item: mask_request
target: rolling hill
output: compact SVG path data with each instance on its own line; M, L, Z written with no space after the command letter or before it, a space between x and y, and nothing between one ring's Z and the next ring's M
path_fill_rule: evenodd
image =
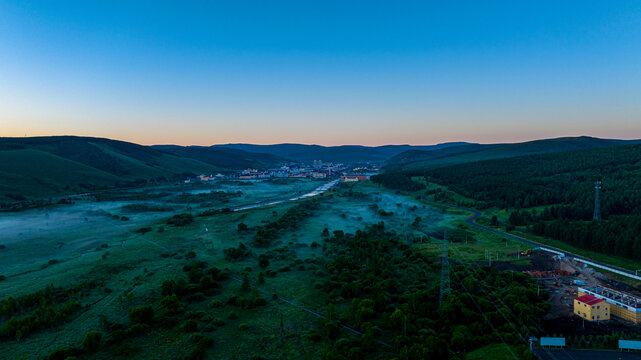
M566 137L531 141L520 143L498 144L469 144L430 151L423 151L414 149L395 155L386 162L385 170L389 172L444 166L483 160L512 157L526 155L559 152L586 149L637 143L641 142L641 140L621 140L603 139L584 136L580 137Z
M99 138L64 136L54 137L0 138L0 201L8 201L90 191L108 187L121 186L153 180L164 180L183 177L188 173L208 173L225 169L194 159L181 157L149 147L121 141Z
M229 169L260 168L266 168L274 166L287 161L274 155L265 153L255 153L231 148L215 147L191 146L163 145L155 145L151 147L183 158L194 159L217 167Z
M494 220L495 226L499 225L570 244L576 248L641 260L641 156L641 144L627 144L597 147L585 149L469 162L447 166L407 170L400 172L383 174L372 177L372 181L390 188L411 191L421 191L435 201L454 203L458 201L453 194L459 194L468 199L463 205L481 210L491 208L490 213L497 215ZM600 217L594 221L595 197L595 181L600 181ZM421 177L433 184L445 186L447 190L432 188L428 190L423 182L414 181Z
M286 144L263 145L243 144L232 144L214 145L213 148L223 148L241 150L249 152L270 154L277 157L307 163L317 160L321 160L325 162L341 162L345 163L368 162L383 162L396 155L405 151L414 150L430 151L469 144L462 142L454 142L435 145L422 146L402 145L388 145L372 147L357 145L328 146L297 144L286 143Z

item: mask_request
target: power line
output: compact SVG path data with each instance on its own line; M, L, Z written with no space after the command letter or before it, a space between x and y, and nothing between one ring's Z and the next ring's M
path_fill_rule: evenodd
M514 359L518 360L518 358L509 345L505 341L501 335L488 318L476 301L473 296L468 290L455 272L454 275L467 294L470 299L478 310L486 322L492 329L493 331L499 339L506 347Z

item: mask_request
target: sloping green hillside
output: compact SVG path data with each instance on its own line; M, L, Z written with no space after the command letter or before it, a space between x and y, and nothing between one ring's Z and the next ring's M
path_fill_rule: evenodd
M429 151L467 144L465 143L455 142L457 143L444 143L436 145L419 146L407 145L395 145L373 146L375 147L356 145L327 146L285 143L285 144L264 145L242 144L232 144L216 145L212 147L218 149L223 148L241 150L254 153L260 153L271 154L278 157L303 162L311 162L314 160L321 160L327 162L335 162L354 163L370 161L382 162L402 152L410 150L420 150Z
M221 168L192 159L183 158L141 145L107 139L74 137L15 138L0 138L0 201L8 201L89 191L109 187L125 185L153 180L165 180L184 177L188 174L210 173Z
M565 242L578 248L641 260L641 157L641 143L564 152L533 155L481 161L442 167L411 170L374 176L373 181L391 188L415 191L425 188L424 184L414 181L418 177L423 177L430 182L446 186L453 191L475 201L467 205L482 209L490 207L507 210L510 217L503 222L506 226ZM602 182L600 196L601 221L592 221L595 201L595 184L597 180ZM436 200L452 202L444 192L428 192L424 195L433 195Z
M188 146L164 145L155 145L153 148L182 157L197 160L218 167L232 169L259 168L268 168L287 161L271 154L249 152L230 148L216 147Z
M7 200L18 200L24 197L40 197L67 192L80 192L88 190L87 183L97 187L113 185L121 181L119 177L89 166L72 161L40 150L30 149L0 151L0 198Z
M629 141L602 139L582 136L584 137L569 137L531 141L522 143L508 144L474 144L452 147L431 151L413 150L396 155L387 162L386 170L390 172L405 170L444 166L456 164L490 159L505 158L525 155L568 151L613 146L629 143L634 143L639 141Z

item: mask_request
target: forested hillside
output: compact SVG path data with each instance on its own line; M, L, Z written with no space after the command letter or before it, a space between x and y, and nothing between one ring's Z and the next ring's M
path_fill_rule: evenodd
M354 163L370 161L382 162L400 153L410 150L420 150L426 152L468 144L461 142L422 146L406 145L362 146L358 145L325 146L317 145L295 144L288 143L282 144L265 145L243 144L233 144L215 145L211 148L222 149L220 148L242 150L248 152L270 154L282 158L303 162L311 162L314 160L321 160L327 162Z
M625 145L559 153L526 156L475 162L433 169L415 170L373 177L374 181L393 188L412 190L421 189L423 185L409 180L417 176L425 177L428 181L447 186L450 190L475 200L474 206L479 209L494 207L511 210L510 223L515 226L527 226L530 231L589 249L633 258L641 260L641 145ZM592 222L595 195L594 184L596 180L602 181L601 199L602 222Z
M189 174L209 173L221 168L196 160L177 156L145 146L126 142L100 138L65 136L55 137L9 138L0 138L0 202L91 191L109 187L139 184L154 180L166 181L173 178L180 179Z
M180 157L194 159L220 168L229 169L263 168L275 166L289 161L270 154L249 152L237 149L218 147L188 146L166 145L155 145L151 147Z
M638 140L625 140L603 139L584 136L579 137L566 137L531 141L519 143L499 144L470 144L431 151L411 150L398 154L387 161L386 170L390 172L398 172L398 171L439 167L477 161L538 154L562 152L595 148L608 147L627 144L638 143Z

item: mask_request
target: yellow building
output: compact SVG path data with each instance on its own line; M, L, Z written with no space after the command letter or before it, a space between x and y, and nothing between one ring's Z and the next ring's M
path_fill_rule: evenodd
M603 300L588 294L586 294L574 299L574 313L588 321L601 321L610 319L610 310L611 306Z
M579 297L586 295L590 295L596 298L604 300L611 308L610 315L619 318L636 323L641 323L641 299L635 296L618 291L613 289L599 286L588 288L578 288L578 293ZM577 310L576 307L576 299L575 302L575 314Z

